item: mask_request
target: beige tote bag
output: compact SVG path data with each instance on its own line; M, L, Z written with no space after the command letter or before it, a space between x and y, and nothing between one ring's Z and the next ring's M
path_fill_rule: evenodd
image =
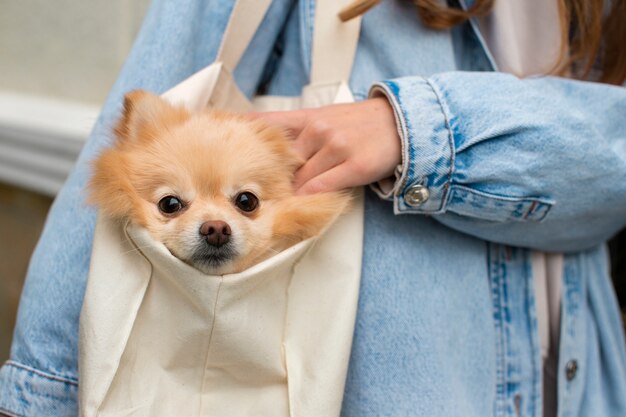
M360 278L363 229L363 195L359 193L356 204L320 237L302 242L243 272L224 276L206 275L175 258L162 244L153 240L146 230L136 226L118 224L100 216L97 221L90 274L80 321L79 358L80 383L79 404L81 416L123 417L190 417L203 416L238 417L326 417L339 416L352 341ZM302 108L353 100L347 84L357 43L360 23L357 19L343 24L336 17L345 0L317 1L313 55L312 82L299 98L258 97L251 104L234 83L232 73L270 4L270 0L238 0L229 22L216 62L187 79L163 95L167 100L199 110L207 106L237 111Z

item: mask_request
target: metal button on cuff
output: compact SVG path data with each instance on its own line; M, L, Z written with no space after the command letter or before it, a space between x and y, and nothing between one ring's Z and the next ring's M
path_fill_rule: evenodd
M427 188L421 184L417 184L412 186L408 188L404 195L404 200L406 204L412 207L417 207L421 205L427 201L429 197L429 192Z
M572 381L575 378L578 371L578 364L576 360L571 360L567 362L565 369L566 377L568 381Z

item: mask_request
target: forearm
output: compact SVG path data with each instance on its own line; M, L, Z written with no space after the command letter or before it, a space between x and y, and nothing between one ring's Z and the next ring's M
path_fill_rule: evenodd
M388 199L393 199L396 213L429 214L446 225L483 239L519 246L562 251L584 249L607 239L626 223L626 89L548 77L522 80L499 73L456 73L437 74L427 80L420 77L410 77L382 82L374 87L372 95L385 94L394 108L403 144L403 171ZM420 187L421 202L411 198Z

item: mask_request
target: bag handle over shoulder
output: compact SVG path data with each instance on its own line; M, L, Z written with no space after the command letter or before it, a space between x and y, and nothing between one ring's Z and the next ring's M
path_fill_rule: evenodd
M233 9L223 36L222 42L215 61L222 62L225 68L232 73L236 67L259 27L267 12L273 0L237 0Z
M350 0L320 0L315 2L316 7L315 14L311 76L311 85L334 83L342 81L347 82L350 77L359 37L361 22L361 17L359 16L347 22L341 22L339 15L344 7L350 4Z
M349 4L351 0L317 0L315 4L315 16L311 76L311 84L325 84L348 80L350 76L359 36L361 18L357 17L347 22L341 22L339 14L344 7ZM235 5L225 31L219 51L215 61L221 62L228 71L232 73L249 45L271 5L271 0L238 0Z

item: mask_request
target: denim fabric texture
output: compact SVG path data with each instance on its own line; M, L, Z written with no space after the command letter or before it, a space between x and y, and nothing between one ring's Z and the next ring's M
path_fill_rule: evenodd
M359 307L342 413L342 417L415 416L442 417L541 416L541 361L530 259L530 249L565 251L558 395L559 417L626 417L626 349L616 301L609 279L604 241L626 224L626 89L548 77L521 80L494 71L479 35L469 23L451 31L431 31L422 26L410 1L388 0L365 15L350 84L358 100L378 93L387 96L396 114L403 143L404 165L392 193L385 199L370 191L366 196L364 258ZM78 319L88 270L95 212L84 203L90 160L112 141L111 126L119 114L124 93L137 87L161 93L213 61L234 1L154 0L131 53L72 174L56 200L30 266L20 306L10 361L0 369L0 411L15 416L76 416ZM260 90L275 95L298 95L309 77L314 0L275 0L235 73L240 88L249 96ZM426 188L430 197L421 204L407 204L407 194L416 184Z

